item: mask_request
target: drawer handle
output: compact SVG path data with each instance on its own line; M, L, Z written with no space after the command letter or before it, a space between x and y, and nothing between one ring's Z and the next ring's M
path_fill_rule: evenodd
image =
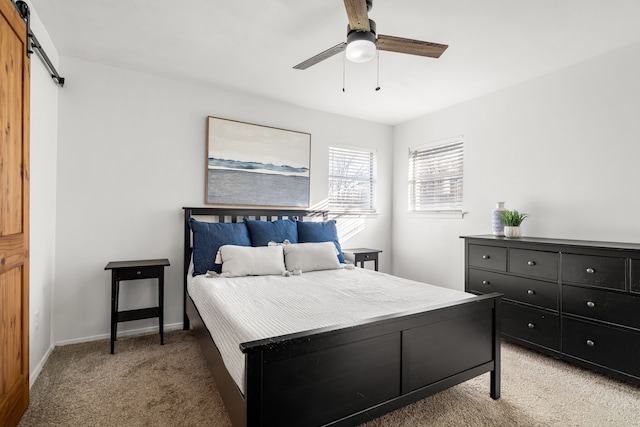
M529 295L534 295L535 293L535 291L530 289L527 291L528 296Z
M586 271L588 274L592 274L596 272L595 271L593 268L587 268Z
M535 266L536 265L535 261L529 261L528 260L527 265L531 266Z
M535 328L535 325L532 323L528 323L527 327L531 329Z
M590 308L594 308L595 307L595 303L591 301L589 301L585 304Z
M141 275L142 273L139 269L136 273L137 275Z
M482 259L490 259L490 256L488 255L484 255L483 254Z
M482 283L484 285L489 285L490 283L489 281L485 280L483 280Z
M586 340L586 344L591 347L595 346L595 342L591 340Z

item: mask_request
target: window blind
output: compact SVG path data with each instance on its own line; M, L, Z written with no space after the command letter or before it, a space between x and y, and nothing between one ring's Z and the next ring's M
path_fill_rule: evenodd
M375 212L375 193L376 159L375 153L371 151L365 151L343 148L329 147L329 210L334 211L361 213L370 213Z
M461 211L463 198L463 140L457 140L449 143L424 147L410 151L409 160L409 209L413 211Z

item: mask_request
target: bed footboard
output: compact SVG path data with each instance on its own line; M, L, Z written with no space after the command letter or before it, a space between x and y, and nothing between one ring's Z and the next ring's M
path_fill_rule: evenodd
M338 329L320 330L242 344L247 363L246 422L247 426L280 425L351 425L369 420L484 373L491 372L490 394L496 400L500 395L500 333L499 312L500 296L493 294L423 312L400 316L391 316L370 322L363 322Z

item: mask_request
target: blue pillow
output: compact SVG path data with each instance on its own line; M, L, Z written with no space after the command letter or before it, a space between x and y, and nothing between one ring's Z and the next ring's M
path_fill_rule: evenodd
M217 252L220 246L227 245L252 246L247 227L244 223L213 223L197 221L193 218L189 218L189 223L193 236L193 250L194 276L204 274L209 270L221 273L222 264L215 264L215 260Z
M339 242L335 219L324 222L309 222L297 221L298 238L298 243L312 243L332 241L338 251L338 259L341 263L345 263L344 256Z
M281 243L285 240L289 240L290 243L298 243L298 233L296 224L297 220L293 218L283 220L267 221L246 219L245 217L244 222L248 228L251 241L251 245L255 247L260 246L267 246L270 241Z

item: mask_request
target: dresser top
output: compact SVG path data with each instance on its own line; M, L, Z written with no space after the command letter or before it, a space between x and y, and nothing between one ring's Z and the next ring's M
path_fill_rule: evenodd
M541 245L557 245L588 248L597 248L640 251L640 244L634 243L614 242L592 241L583 240L561 239L531 237L509 238L487 234L485 235L476 235L460 236L461 238L499 242L522 243L529 243Z

